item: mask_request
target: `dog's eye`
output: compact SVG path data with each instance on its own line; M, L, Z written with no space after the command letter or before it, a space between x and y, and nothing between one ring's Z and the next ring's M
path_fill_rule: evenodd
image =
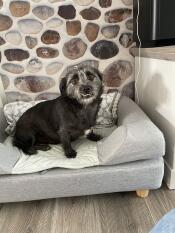
M92 75L88 75L87 78L89 81L93 81L94 80L94 76Z
M87 75L87 79L90 81L93 81L94 79L94 75L92 73L88 72L85 74Z
M74 85L76 85L78 83L79 79L78 75L74 75L71 80L70 82Z

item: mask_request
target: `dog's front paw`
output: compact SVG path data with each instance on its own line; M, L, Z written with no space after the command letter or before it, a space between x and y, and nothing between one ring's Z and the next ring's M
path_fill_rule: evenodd
M95 141L96 142L101 140L102 138L102 136L94 133L91 133L87 135L87 139L92 140L90 141Z
M66 157L69 158L76 158L77 152L76 151L72 149L72 150L66 153Z

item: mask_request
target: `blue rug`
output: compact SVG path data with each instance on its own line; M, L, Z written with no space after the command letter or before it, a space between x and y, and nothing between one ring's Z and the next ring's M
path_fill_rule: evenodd
M172 210L162 218L150 232L151 233L175 233L175 209Z

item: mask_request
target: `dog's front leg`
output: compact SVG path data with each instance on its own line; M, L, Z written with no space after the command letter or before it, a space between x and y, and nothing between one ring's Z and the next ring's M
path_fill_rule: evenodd
M96 142L102 139L102 136L97 134L93 132L93 131L92 129L89 133L88 131L87 138L88 139L92 141L95 141Z
M58 133L59 133L60 140L62 144L63 148L65 152L66 157L69 158L75 158L77 154L77 152L72 148L71 144L71 140L70 136L66 130L64 129L60 129Z

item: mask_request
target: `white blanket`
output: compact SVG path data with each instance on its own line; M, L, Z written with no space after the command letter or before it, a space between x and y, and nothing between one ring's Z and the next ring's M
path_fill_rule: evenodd
M25 154L21 151L19 150L20 155L20 159L17 162L13 168L12 173L13 174L19 174L32 173L58 167L62 168L77 169L99 165L99 160L97 152L97 143L95 142L90 141L83 137L72 143L73 147L77 152L77 157L73 159L68 159L70 158L65 157L64 152L61 145L53 145L51 149L51 150L44 152L46 151L40 151L35 155L29 156ZM8 137L4 143L7 147L12 147L12 142L11 144L12 138Z

